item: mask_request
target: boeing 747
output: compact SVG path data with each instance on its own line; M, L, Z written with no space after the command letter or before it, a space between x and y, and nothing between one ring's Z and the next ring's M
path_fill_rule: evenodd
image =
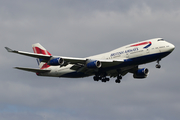
M16 67L14 68L22 70L36 73L39 76L62 77L71 78L79 78L84 77L93 76L94 81L100 81L105 82L109 81L111 77L116 77L115 83L120 83L123 76L124 76L128 73L132 73L134 78L139 79L145 78L148 76L149 72L148 68L140 68L137 66L151 62L157 61L156 69L157 68L161 68L161 65L159 63L161 59L169 55L175 48L175 46L161 38L154 38L156 39L151 39L144 41L131 44L127 45L105 53L84 58L79 58L59 56L55 56L51 54L42 46L38 43L32 45L32 46L34 53L27 52L21 51L13 50L7 47L5 47L8 52L16 53L19 54L31 57L37 58L37 62L39 66L39 68L34 68Z

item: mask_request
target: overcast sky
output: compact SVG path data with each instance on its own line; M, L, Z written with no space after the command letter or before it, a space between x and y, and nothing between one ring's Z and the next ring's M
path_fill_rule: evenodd
M174 0L135 0L131 1L123 0L48 0L15 0L11 1L0 0L0 68L0 119L3 120L121 120L180 120L180 86L179 62L180 60L179 54L180 36L180 1ZM167 41L175 45L176 49L167 57L161 61L162 69L155 69L156 62L139 66L146 67L151 71L147 79L141 80L134 80L132 74L128 74L124 76L121 84L116 84L113 78L108 83L94 82L92 77L76 79L41 77L36 76L35 74L13 69L13 67L20 66L38 68L37 64L35 59L10 53L3 48L7 46L13 49L32 52L32 44L39 42L53 55L58 55L74 57L85 57L109 51L127 44L158 37L162 37Z

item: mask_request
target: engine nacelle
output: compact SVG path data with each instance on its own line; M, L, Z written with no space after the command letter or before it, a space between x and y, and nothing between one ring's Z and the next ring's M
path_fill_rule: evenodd
M86 65L87 68L93 68L91 69L96 68L100 68L101 66L101 62L97 60L87 60Z
M133 77L139 79L146 78L148 76L149 72L150 71L146 68L141 68L137 70L133 75Z
M48 63L48 65L54 66L63 65L64 63L64 62L63 58L57 57L59 58L51 58Z

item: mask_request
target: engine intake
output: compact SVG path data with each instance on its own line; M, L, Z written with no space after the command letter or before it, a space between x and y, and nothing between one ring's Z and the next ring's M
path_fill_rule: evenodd
M139 79L146 78L148 76L149 72L150 71L146 68L141 68L137 70L133 75L133 77Z
M64 63L64 59L59 57L58 58L54 58L50 59L50 62L49 60L48 65L54 66L63 65Z
M86 67L89 68L93 68L91 69L96 68L100 68L101 66L101 62L97 60L87 60L86 63Z

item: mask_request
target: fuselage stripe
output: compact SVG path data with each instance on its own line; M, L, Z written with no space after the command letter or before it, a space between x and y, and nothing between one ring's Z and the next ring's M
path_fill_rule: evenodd
M144 45L149 44L151 44L151 42L141 42L143 43L134 44L136 45L131 45L131 47Z

